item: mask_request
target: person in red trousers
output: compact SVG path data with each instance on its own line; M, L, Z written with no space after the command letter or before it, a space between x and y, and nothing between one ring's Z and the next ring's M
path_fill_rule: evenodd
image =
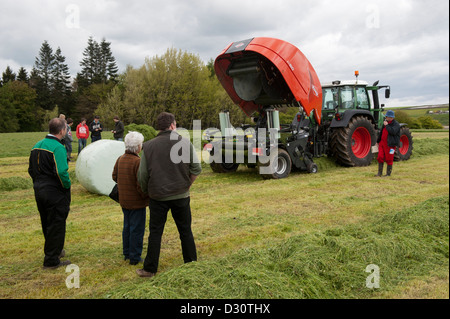
M379 164L378 169L378 174L374 176L381 177L383 172L384 162L388 163L387 164L387 172L385 176L390 176L392 172L395 151L399 144L400 140L400 125L395 119L395 115L394 111L390 110L386 112L384 124L378 136L378 156L377 160Z

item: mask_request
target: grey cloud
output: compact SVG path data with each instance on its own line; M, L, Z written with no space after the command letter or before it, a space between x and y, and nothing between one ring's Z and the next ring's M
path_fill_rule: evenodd
M180 0L150 1L132 0L128 1L110 0L65 0L61 1L3 0L0 15L0 72L9 65L17 71L19 66L31 67L43 41L47 40L55 51L59 45L73 75L80 70L79 63L89 35L98 40L104 38L112 43L111 47L122 72L127 65L140 67L147 57L163 54L170 46L198 54L205 62L215 57L231 42L258 36L266 36L284 39L299 47L312 62L321 80L325 82L336 79L352 79L354 70L359 69L362 78L370 82L377 80L392 86L393 97L388 103L398 106L410 103L426 103L430 100L448 104L449 48L449 2L440 0L425 1L417 0L385 0L369 1L347 0L340 1L322 0L282 0L278 1L260 0L234 0L222 1L202 0L184 1ZM74 27L74 21L80 24Z

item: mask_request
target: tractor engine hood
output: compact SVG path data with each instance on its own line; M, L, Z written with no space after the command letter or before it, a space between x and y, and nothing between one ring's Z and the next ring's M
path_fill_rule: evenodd
M308 116L313 112L316 122L320 124L322 103L322 91L320 82L314 69L303 53L295 46L282 40L263 37L258 37L250 39L232 43L217 57L214 64L215 72L220 82L233 101L249 116L255 111L260 112L264 107L273 106L297 106L301 105Z

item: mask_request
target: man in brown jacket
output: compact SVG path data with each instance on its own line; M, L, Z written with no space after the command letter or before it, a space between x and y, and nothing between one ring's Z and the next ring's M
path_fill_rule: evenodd
M146 206L148 206L148 197L141 189L137 180L137 173L139 168L140 162L139 152L141 151L144 137L141 133L135 132L129 132L125 138L125 154L116 161L112 176L113 180L117 182L119 193L119 200L124 216L124 222L122 235L123 243L123 254L125 260L129 259L131 265L135 265L142 261L141 257L143 246L143 239L145 230L146 210Z

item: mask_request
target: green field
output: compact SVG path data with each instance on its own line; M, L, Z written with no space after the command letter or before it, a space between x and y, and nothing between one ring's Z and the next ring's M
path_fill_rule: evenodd
M400 110L405 112L411 117L417 119L423 116L428 116L435 120L439 122L444 126L449 126L449 113L444 113L445 111L449 111L449 105L447 104L439 107L428 108L414 107L403 107L395 108L395 110ZM430 114L429 111L434 112Z
M0 134L0 298L96 299L159 298L262 298L266 299L355 298L449 298L449 144L448 131L436 132L414 132L414 152L409 161L395 163L392 178L375 178L376 165L357 168L342 168L326 157L318 159L319 172L315 175L296 171L284 180L262 180L255 169L242 168L232 175L215 174L206 166L191 190L193 229L198 251L198 262L183 265L178 234L173 220L169 217L163 237L159 273L152 279L139 278L134 272L139 266L131 266L123 260L121 243L122 215L120 207L107 197L89 193L76 181L74 161L68 166L73 180L71 209L67 222L66 257L80 268L80 288L67 289L65 280L69 274L63 268L52 271L42 270L43 252L43 237L30 179L27 173L29 151L35 142L43 137L46 133L26 133ZM380 267L380 288L366 288L367 267L371 263ZM144 258L148 233L147 228L144 243ZM74 156L78 148L74 142Z

